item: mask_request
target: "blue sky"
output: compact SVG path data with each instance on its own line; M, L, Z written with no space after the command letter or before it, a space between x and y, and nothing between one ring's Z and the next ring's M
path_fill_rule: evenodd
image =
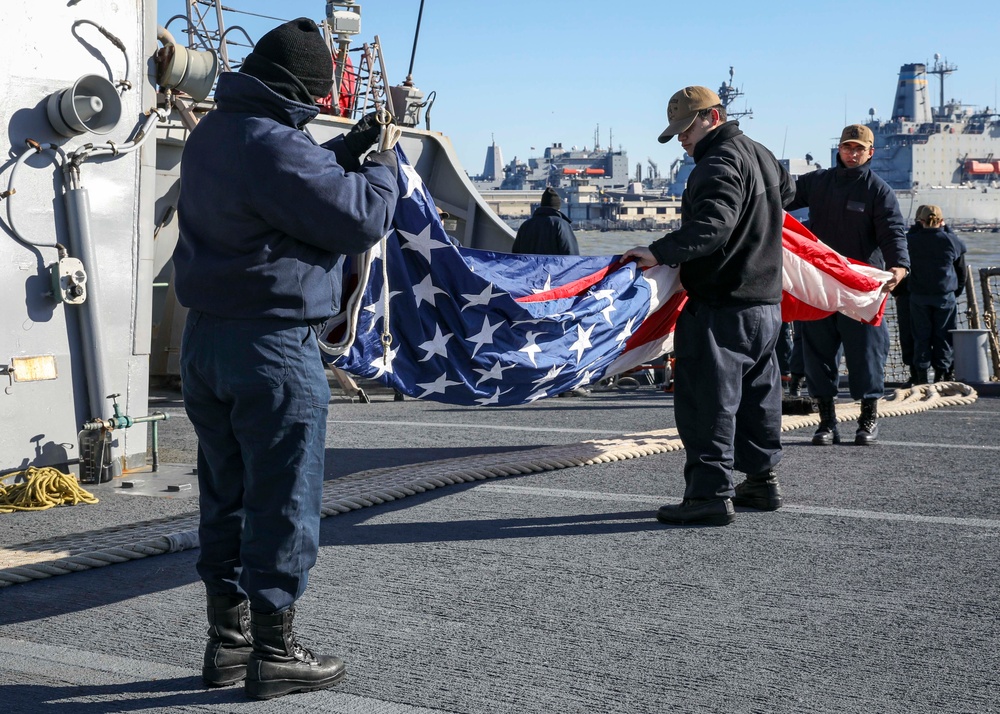
M466 171L478 174L493 136L507 160L535 156L550 143L592 148L598 125L601 146L627 149L631 171L650 157L663 171L683 153L676 141L661 146L655 139L666 124L665 107L671 93L691 83L717 88L735 67L735 85L746 93L734 106L753 109L753 118L740 123L748 135L767 145L778 157L803 157L808 151L824 166L829 166L831 149L845 123L865 121L872 106L879 117L889 118L900 64L932 61L936 52L959 69L945 83L945 95L982 108L997 106L1000 75L1000 2L947 4L918 0L848 4L841 2L755 2L673 3L662 0L603 1L589 0L426 0L412 78L425 93L438 93L431 112L431 128L449 136ZM420 0L363 0L361 42L381 36L390 83L400 83L407 74ZM227 7L286 19L304 15L320 21L325 15L325 0L226 0ZM255 40L278 22L274 20L227 14L227 23L242 25ZM159 21L184 12L183 0L160 0ZM174 20L169 29L178 37L182 22ZM938 102L937 80L933 77L932 100Z

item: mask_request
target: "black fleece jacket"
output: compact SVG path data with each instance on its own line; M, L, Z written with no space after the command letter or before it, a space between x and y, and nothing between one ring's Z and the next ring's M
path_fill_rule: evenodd
M782 239L783 205L794 197L794 182L768 149L744 135L736 121L730 121L709 133L695 146L694 157L696 165L689 177L682 199L682 226L650 245L650 250L660 264L680 265L680 280L691 299L715 305L779 304L782 293Z
M520 225L511 251L516 254L565 255L579 255L578 244L568 217L557 209L547 206L540 206L526 222Z

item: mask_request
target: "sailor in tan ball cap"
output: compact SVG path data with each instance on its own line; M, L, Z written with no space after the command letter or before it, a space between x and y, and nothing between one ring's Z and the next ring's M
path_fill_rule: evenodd
M675 325L675 422L686 452L684 501L665 505L657 511L657 520L668 525L726 525L735 519L734 506L773 511L783 504L775 469L782 458L780 373L774 349L781 328L782 244L783 205L794 197L794 182L769 149L745 136L736 121L729 121L718 94L703 86L688 86L673 94L667 104L668 126L657 137L662 144L675 136L695 163L683 194L681 226L648 246L636 246L623 254L622 261L634 261L641 267L679 265L679 278L689 297ZM746 473L746 480L734 485L734 471Z

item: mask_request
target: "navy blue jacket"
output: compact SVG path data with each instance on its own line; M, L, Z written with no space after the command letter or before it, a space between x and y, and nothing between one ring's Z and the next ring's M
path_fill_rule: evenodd
M779 304L782 296L782 243L783 205L794 196L794 185L789 175L768 149L744 135L734 120L712 131L695 146L694 157L696 164L689 177L682 198L682 226L648 246L660 264L680 265L679 278L690 297L712 305Z
M579 255L578 245L568 217L560 211L550 206L541 206L534 211L533 215L518 228L512 251L516 254L562 255Z
M842 255L879 268L910 266L905 237L906 227L895 194L885 181L872 172L870 162L856 168L847 168L837 156L837 166L804 174L797 178L795 199L786 208L790 211L805 207L809 207L809 228L823 242Z
M911 263L908 285L910 294L925 295L939 295L951 292L957 296L961 294L965 284L966 272L964 256L966 252L966 246L960 239L944 227L926 228L918 223L911 227L906 235Z
M393 170L370 161L361 166L338 137L320 146L301 128L318 114L317 107L290 101L247 74L225 73L220 76L215 96L217 108L203 117L188 138L182 156L178 215L180 236L173 256L176 294L181 305L221 317L239 319L270 317L312 322L323 321L340 311L344 256L365 252L389 230L399 192Z

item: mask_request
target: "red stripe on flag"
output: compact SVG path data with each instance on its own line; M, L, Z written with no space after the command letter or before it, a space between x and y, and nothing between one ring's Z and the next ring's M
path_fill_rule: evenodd
M834 277L848 289L866 292L879 288L881 284L875 279L852 270L849 264L866 265L864 262L848 258L839 254L822 242L795 218L786 213L782 233L783 247L799 256L816 268Z
M647 317L636 331L625 343L626 352L636 347L662 338L674 330L680 313L687 299L687 292L682 290L675 293L658 309Z
M556 287L544 292L515 298L515 302L528 303L540 302L578 296L594 285L600 282L607 276L625 266L616 259L612 264L589 275L561 286Z

